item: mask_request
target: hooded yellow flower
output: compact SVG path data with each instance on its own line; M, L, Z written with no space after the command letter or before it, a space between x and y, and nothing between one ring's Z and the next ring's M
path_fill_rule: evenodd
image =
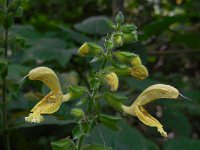
M44 120L43 116L40 114L51 114L55 112L59 109L62 102L68 101L71 97L70 93L63 95L63 93L62 93L59 81L55 73L52 69L45 67L37 67L29 72L28 76L30 80L39 80L41 81L48 86L51 90L51 92L44 97L41 101L37 103L33 109L31 110L32 114L31 112L28 117L25 117L25 121L30 122L38 123Z
M167 137L167 133L163 130L163 128L162 124L147 112L143 106L157 99L164 98L177 99L179 95L179 91L175 88L171 86L163 84L157 84L149 87L141 93L131 106L128 107L123 105L122 106L123 111L129 114L137 117L145 124L152 127L157 127L158 133L159 131L161 135L165 137Z

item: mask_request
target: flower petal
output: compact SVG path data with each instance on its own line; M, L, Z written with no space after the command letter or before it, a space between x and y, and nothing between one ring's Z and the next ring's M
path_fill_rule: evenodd
M51 114L57 111L60 107L62 100L63 94L60 92L56 93L50 92L49 94L44 97L41 101L37 103L33 109L32 108L31 112L39 114Z
M161 135L165 137L167 137L167 133L163 130L163 126L162 125L158 120L153 117L145 110L143 106L139 105L138 107L135 107L135 113L138 118L145 124L152 127L157 127L158 133L159 131Z
M49 87L52 91L59 92L61 91L60 84L58 79L57 76L53 70L47 67L38 67L30 71L28 77L29 75L29 79L34 80L39 80L41 81Z
M43 116L39 115L41 114L34 113L30 113L28 117L25 117L25 121L28 122L35 123L39 123L43 121L44 120Z
M179 95L179 91L175 88L173 86L162 84L156 84L151 86L146 89L141 93L133 104L133 105L137 104L135 105L144 105L150 102L160 98L166 98L177 99Z

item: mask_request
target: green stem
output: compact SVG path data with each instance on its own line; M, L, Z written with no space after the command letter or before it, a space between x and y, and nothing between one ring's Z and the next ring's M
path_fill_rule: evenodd
M78 142L78 150L80 150L81 149L84 137L85 136L81 136Z
M99 86L97 89L93 89L92 91L92 95L90 95L90 100L88 110L89 113L92 114L92 119L95 120L94 114L95 116L96 114L95 107L96 109L95 96L97 95L100 88ZM110 52L107 48L106 54L105 52L104 54L104 58L101 65L100 69L104 69L106 66L109 60L108 56ZM81 136L78 141L78 150L80 150L85 136ZM96 123L97 125L97 122Z
M3 129L4 133L4 138L6 145L6 149L9 150L10 150L10 140L8 132L8 126L7 121L8 123L7 116L7 109L6 104L7 106L7 100L6 95L7 87L6 76L3 76L3 80L2 99L3 103L2 116ZM4 51L4 58L7 59L8 47L8 29L6 26L5 31L5 36ZM6 0L5 4L6 6L6 8L8 8L9 2L9 0ZM6 11L6 15L8 18L8 14ZM7 68L6 71L7 73Z

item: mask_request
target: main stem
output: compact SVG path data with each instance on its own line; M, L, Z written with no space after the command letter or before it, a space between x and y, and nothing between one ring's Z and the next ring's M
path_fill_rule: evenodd
M3 129L4 133L4 138L6 145L6 149L9 150L10 150L10 141L8 132L7 115L7 109L6 105L7 105L6 93L7 89L6 76L3 76L3 88L2 93L3 91L2 98L3 103L2 116ZM7 59L8 43L8 27L6 27L5 30L5 36L4 51L4 58ZM9 0L6 0L6 8L8 8L9 2ZM6 17L8 17L7 11L6 13ZM6 71L7 73L7 69L6 67Z
M104 58L100 69L104 69L105 68L108 61L107 54L106 52L106 56ZM86 136L81 136L78 142L78 150L80 150L82 146L83 141L85 137ZM99 89L94 90L94 88L92 92L91 101L95 102L93 101L95 101L95 98L94 100L95 96L98 92L100 87L97 88Z

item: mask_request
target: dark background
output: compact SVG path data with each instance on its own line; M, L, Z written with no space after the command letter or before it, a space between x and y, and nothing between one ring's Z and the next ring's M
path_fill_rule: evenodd
M112 19L118 10L123 11L126 23L133 23L138 27L139 41L133 44L124 45L124 49L139 54L149 71L149 77L143 81L139 81L132 78L120 78L120 92L129 96L131 100L127 104L133 101L140 92L150 85L157 83L169 84L174 86L179 89L182 94L192 99L192 101L188 101L182 97L177 100L159 100L152 103L146 107L151 114L160 120L168 134L168 138L162 138L155 129L145 125L136 118L123 114L123 120L120 124L120 132L115 132L100 126L106 145L112 146L114 150L199 150L200 148L200 37L200 5L199 0L110 0L32 0L23 2L23 16L15 18L15 23L9 31L16 35L18 40L11 41L8 53L9 64L8 69L8 123L12 150L42 150L51 149L50 143L69 136L71 137L71 131L74 126L74 119L70 114L70 110L77 102L71 102L62 104L61 109L53 115L45 116L45 121L39 124L29 124L24 121L24 117L28 115L30 110L49 90L40 82L27 80L20 81L32 68L39 66L46 66L55 70L61 82L65 94L68 85L77 85L75 84L87 85L85 78L90 70L91 66L89 60L77 56L77 49L86 41L94 41L99 42L110 30L106 24L104 18ZM92 133L86 139L85 143L98 143L102 144L102 140L98 130L94 129ZM118 116L121 114L105 105L105 112ZM4 144L1 123L0 126L0 149L4 149ZM1 27L1 36L4 30ZM2 92L0 89L0 96Z

